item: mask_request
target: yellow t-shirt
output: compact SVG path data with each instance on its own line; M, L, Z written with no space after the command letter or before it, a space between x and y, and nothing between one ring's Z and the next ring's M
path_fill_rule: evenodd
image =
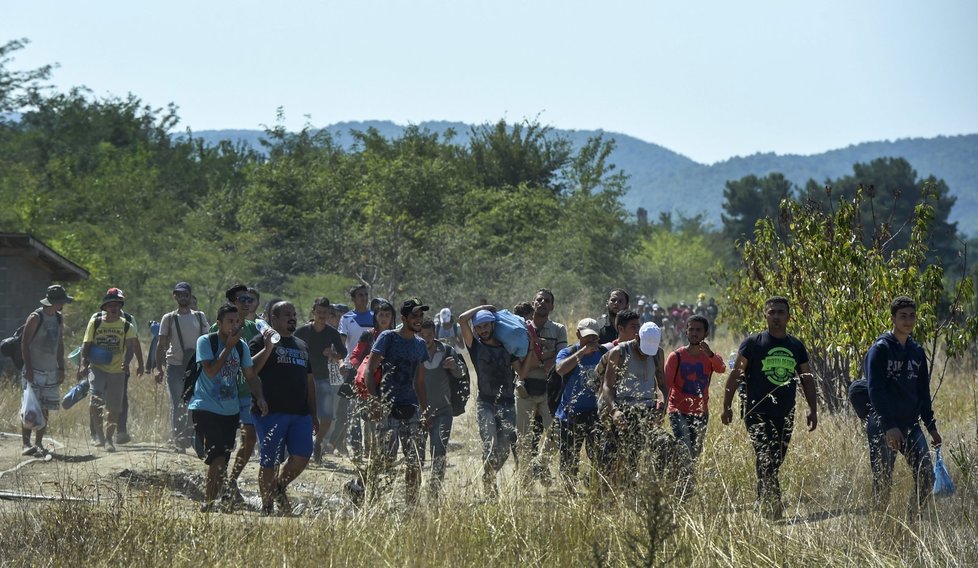
M135 323L128 324L128 331L126 331L126 320L121 316L118 321L109 323L104 320L104 316L96 331L95 326L96 318L92 318L88 324L83 341L93 344L88 357L93 367L108 373L122 373L127 340L137 337Z

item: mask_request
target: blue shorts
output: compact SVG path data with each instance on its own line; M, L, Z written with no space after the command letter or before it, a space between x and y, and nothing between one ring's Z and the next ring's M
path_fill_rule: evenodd
M249 398L239 398L239 409L240 423L246 425L254 425L255 423L251 410L252 398L248 397Z
M273 468L285 461L285 450L291 455L308 459L313 454L313 435L312 418L309 414L302 415L279 413L275 413L264 416L257 416L254 421L260 452L260 467L267 468Z

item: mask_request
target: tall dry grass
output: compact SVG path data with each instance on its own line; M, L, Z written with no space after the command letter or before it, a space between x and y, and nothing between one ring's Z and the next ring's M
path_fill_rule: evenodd
M948 377L935 404L958 493L930 504L918 515L907 512L913 482L905 462L897 462L893 497L886 511L870 508L871 481L864 431L854 417L824 414L815 433L805 432L800 419L781 477L788 514L783 522L768 522L755 512L753 456L741 421L725 428L719 423L720 382L714 384L707 444L699 465L697 493L683 502L674 497L670 480L647 477L640 489L621 496L598 495L581 479L578 496L572 498L556 486L546 489L519 481L507 464L498 500L483 499L476 428L471 412L457 420L453 438L463 446L453 452L443 499L406 509L400 490L358 511L344 502L336 486L320 488L304 515L293 518L259 518L255 513L201 514L169 489L136 487L91 466L59 478L60 494L87 498L90 502L50 502L16 501L0 503L0 563L14 565L196 565L221 562L232 565L419 566L487 565L610 566L658 565L729 566L978 566L978 428L974 371L959 367ZM134 436L143 440L164 438L166 403L159 404L146 379L133 383ZM57 414L50 435L73 440L87 436L83 408ZM20 399L16 387L0 392L0 416L14 416ZM15 480L0 479L1 489L36 490L29 472L19 472Z

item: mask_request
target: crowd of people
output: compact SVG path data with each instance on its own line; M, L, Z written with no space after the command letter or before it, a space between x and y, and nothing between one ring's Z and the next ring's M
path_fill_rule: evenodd
M559 477L569 494L579 491L577 479L586 454L594 490L628 490L652 474L677 483L685 496L695 490L696 471L709 421L708 400L712 377L729 371L723 358L710 345L717 309L703 297L667 322L657 301L640 298L634 311L626 290L612 290L599 317L580 319L571 331L550 318L557 298L546 288L508 310L486 303L466 309L455 319L449 307L434 312L417 297L395 303L371 296L366 285L349 290L351 307L317 297L304 318L293 303L275 298L258 314L258 290L240 284L230 287L213 323L194 306L191 284L180 281L171 292L176 308L161 317L148 364L169 394L169 444L177 453L193 450L207 465L204 511L233 509L243 501L236 483L257 447L262 515L292 512L287 489L309 464L335 454L349 455L357 473L344 487L355 504L389 491L399 453L403 458L406 502L417 503L426 484L429 500L440 499L454 419L473 410L482 445L482 481L487 498L498 496L497 475L512 453L519 479L528 483L552 484L550 455L557 454ZM809 432L819 425L816 389L805 344L789 334L790 300L775 296L764 303L765 329L741 342L724 385L721 423L732 424L735 397L755 454L758 510L773 520L784 514L778 473L792 438L796 391L800 383L808 407L806 421ZM899 297L891 305L892 326L869 350L865 366L866 429L877 504L886 504L896 452L905 454L917 480L913 501L923 502L931 488L930 455L920 425L922 420L935 446L942 442L931 407L927 359L912 337L917 307L911 298ZM94 445L112 453L128 440L128 381L133 358L140 376L146 367L134 319L124 311L125 294L111 287L86 326L76 379L90 382L90 429ZM59 405L66 364L62 307L73 300L62 286L52 286L26 321L22 343L22 387L34 389L46 416ZM44 455L44 428L23 428L23 455ZM666 352L666 330L682 323L681 345ZM422 479L423 464L431 459L428 481ZM471 389L475 403L466 408Z

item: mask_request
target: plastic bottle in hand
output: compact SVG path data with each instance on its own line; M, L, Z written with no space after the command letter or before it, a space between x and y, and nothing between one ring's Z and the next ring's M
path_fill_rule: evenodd
M255 323L258 330L261 334L264 334L265 329L269 329L271 327L262 319L257 319ZM281 339L281 335L277 332L273 331L270 340L273 345L279 343Z
M737 356L737 351L732 351L729 356L728 365L728 370L732 370L734 367L736 362Z

